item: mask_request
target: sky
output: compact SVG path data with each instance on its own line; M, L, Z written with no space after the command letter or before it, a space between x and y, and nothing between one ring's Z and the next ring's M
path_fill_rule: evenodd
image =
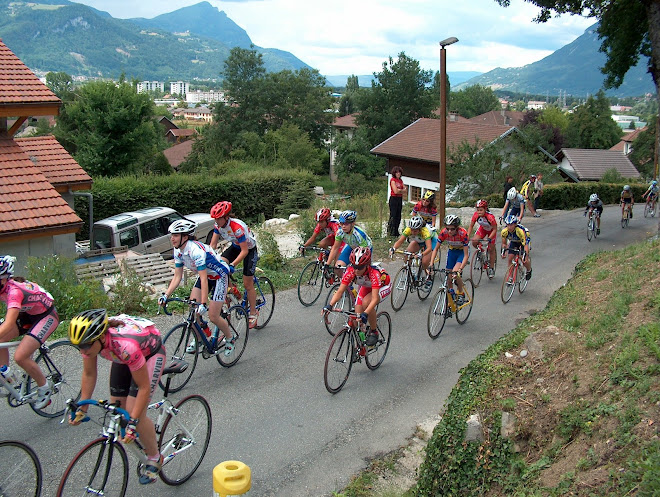
M422 69L439 70L440 41L454 36L460 41L447 47L447 72L469 71L486 72L498 67L520 67L541 59L574 40L595 23L594 19L565 15L543 24L532 22L540 9L522 0L511 0L509 8L500 7L496 0L336 0L329 2L314 0L237 0L229 1L207 0L246 31L255 45L265 48L275 48L288 51L324 75L366 75L383 70L381 65L391 57L395 60L400 52L419 61ZM202 0L76 0L82 3L107 12L117 18L152 17L198 3Z

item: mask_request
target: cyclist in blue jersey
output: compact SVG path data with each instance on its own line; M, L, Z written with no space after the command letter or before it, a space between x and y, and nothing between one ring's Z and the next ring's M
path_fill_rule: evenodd
M369 236L360 228L354 225L358 214L354 211L348 210L341 213L339 220L340 228L335 235L335 240L328 258L328 264L331 265L336 262L336 266L345 267L348 265L352 250L358 246L372 248L372 242Z

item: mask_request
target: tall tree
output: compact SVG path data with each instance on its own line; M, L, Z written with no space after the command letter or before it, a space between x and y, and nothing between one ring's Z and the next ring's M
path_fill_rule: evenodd
M600 90L596 96L590 96L585 104L578 107L569 118L569 124L566 133L566 140L569 147L597 149L607 149L618 143L623 132L611 117L610 104L603 90Z
M352 75L347 78L347 82L344 93L342 95L339 102L339 116L349 115L357 111L357 94L360 89L359 87L358 76Z
M654 150L656 139L656 119L655 117L650 121L647 129L640 132L636 139L632 142L632 151L629 156L631 161L641 174L645 177L653 177L653 168Z
M449 106L449 110L453 111L466 118L471 118L483 114L492 110L498 110L502 107L498 98L490 87L486 87L478 84L467 87L466 89L451 93L448 100Z
M73 89L73 80L71 76L65 72L48 72L46 75L46 85L62 100L68 99Z

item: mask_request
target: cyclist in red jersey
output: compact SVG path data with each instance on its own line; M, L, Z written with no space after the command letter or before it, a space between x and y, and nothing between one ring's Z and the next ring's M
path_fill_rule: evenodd
M318 243L319 247L326 249L330 247L334 244L336 231L337 232L340 227L338 221L333 218L331 212L328 208L321 208L315 215L315 219L317 222L312 234L309 238L303 245L303 247L308 247L313 243L321 232L326 236ZM302 253L304 249L301 247L300 252Z
M445 217L444 221L445 227L438 236L438 248L445 240L449 246L447 257L446 269L458 272L455 279L458 288L458 292L456 296L456 303L460 305L463 303L464 291L464 287L460 272L462 271L467 264L469 259L469 250L468 246L469 242L468 233L464 228L460 226L460 218L450 214ZM453 287L452 278L448 278L448 290L453 293Z
M476 211L472 217L468 230L468 236L471 234L475 224L479 225L475 235L472 239L472 246L476 248L478 240L488 239L488 250L490 265L488 272L488 276L492 278L495 272L494 267L497 259L496 250L497 222L496 218L488 209L488 202L485 200L478 200L476 204Z

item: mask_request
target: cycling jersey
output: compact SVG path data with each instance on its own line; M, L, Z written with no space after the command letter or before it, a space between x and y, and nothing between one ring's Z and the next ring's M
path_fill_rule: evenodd
M450 235L446 228L443 229L438 236L438 239L441 244L446 240L450 250L462 250L464 246L468 246L468 242L469 242L467 230L462 227L458 227L454 235Z
M624 203L632 203L633 195L632 196L632 191L627 191L623 190L621 193L621 201Z
M490 233L494 229L493 226L497 226L497 222L495 216L491 213L487 211L484 216L480 216L478 212L474 213L470 222L478 225L480 230Z
M237 246L243 242L247 242L248 249L253 249L256 245L256 240L251 231L244 222L238 219L229 218L223 228L220 228L216 222L213 232L219 235L221 239L231 241L233 245Z
M389 274L382 268L376 265L370 265L362 276L357 275L353 266L349 266L346 270L342 278L341 283L347 285L347 286L354 282L357 286L371 288L379 288L388 284L390 279Z
M512 200L509 200L509 204L512 209L520 209L521 205L526 203L525 202L525 197L519 193L515 195L517 196Z
M403 236L405 236L409 242L416 242L421 245L424 245L426 240L432 239L432 235L429 229L425 226L420 229L418 234L414 235L412 234L412 230L410 227L406 227L403 231Z
M53 298L51 294L37 284L28 281L19 282L9 278L0 292L0 301L6 303L8 309L13 308L19 309L19 313L24 313L30 315L38 315L50 310L53 305Z
M359 246L372 248L372 242L369 236L361 229L354 225L350 234L346 234L341 227L335 234L335 239L345 243L353 249Z
M413 214L418 215L422 217L425 223L433 223L433 217L437 216L437 211L436 207L432 205L424 206L422 201L419 201L413 208Z
M328 220L325 228L321 228L318 222L313 232L316 236L323 231L326 236L330 236L334 237L340 228L339 224L336 220L332 219Z
M504 228L501 233L503 241L507 240L512 243L518 243L524 246L528 240L528 232L525 228L520 225L517 225L514 231L510 232L508 228Z
M519 193L524 196L525 200L529 198L529 190L531 185L533 189L533 186L531 180L529 180L525 182L521 188Z
M593 209L596 210L601 213L602 213L603 209L603 204L602 200L598 199L598 201L594 202L589 201L585 210L586 213L589 209Z
M215 253L211 247L198 241L189 240L186 244L183 250L175 248L174 255L175 267L186 267L191 270L198 271L206 270L209 279L219 279L225 274L229 274L229 266L225 261L218 259Z

